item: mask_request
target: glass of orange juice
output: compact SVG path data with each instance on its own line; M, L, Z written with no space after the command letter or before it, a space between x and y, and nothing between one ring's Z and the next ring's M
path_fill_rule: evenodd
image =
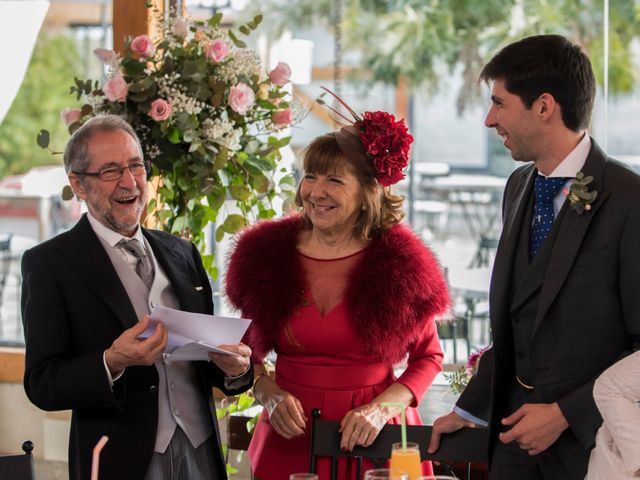
M417 480L422 474L422 470L419 446L417 443L407 442L403 449L403 443L399 442L392 445L390 468L406 471L409 476L409 480Z

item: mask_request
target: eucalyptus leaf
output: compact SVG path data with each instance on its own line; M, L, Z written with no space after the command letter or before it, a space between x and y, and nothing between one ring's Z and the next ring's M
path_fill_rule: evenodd
M280 179L279 184L280 186L285 185L289 185L293 187L297 186L296 185L296 181L292 175L285 175Z
M246 226L246 222L245 218L241 215L237 214L229 214L225 219L223 225L224 225L224 229L226 233L233 234L237 232L241 229Z
M61 199L65 201L69 201L73 199L75 195L72 188L68 185L64 185L61 192Z
M228 161L229 151L225 148L223 146L214 158L213 167L213 173L224 168Z
M246 48L247 44L244 42L238 39L236 35L230 30L228 33L229 37L237 48Z
M262 194L267 192L269 188L270 184L269 180L266 176L262 175L252 175L251 178L251 185L258 193Z
M214 15L208 20L208 24L212 27L218 27L223 17L223 13L219 12Z
M584 200L589 201L590 201L591 197L591 193L589 192L581 191L577 191L579 192L575 192L577 196Z
M49 147L50 139L50 134L48 130L43 129L38 133L37 138L37 143L41 148L46 149Z
M219 225L216 230L215 238L218 243L222 241L224 237L225 231L224 223L223 225Z
M184 215L175 218L173 224L171 228L171 233L175 234L180 235L184 229L186 224L186 219Z
M184 175L180 175L177 179L176 183L179 188L184 191L188 191L190 188L192 183L192 179L189 177Z
M229 192L232 198L238 200L243 201L247 201L251 196L251 192L246 185L242 184L243 185L233 185L229 186Z
M224 202L226 198L226 189L222 187L215 187L212 193L206 197L210 208L215 211L216 211L221 207Z
M171 143L175 144L180 143L180 132L176 127L172 127L168 135L167 134L167 138Z

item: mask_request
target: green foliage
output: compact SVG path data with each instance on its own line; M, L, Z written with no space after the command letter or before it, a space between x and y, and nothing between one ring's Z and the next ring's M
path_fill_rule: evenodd
M456 370L451 372L446 372L443 374L445 378L449 384L451 389L454 393L458 394L462 393L468 384L470 377L467 371L466 367L462 366Z
M600 0L343 0L343 48L358 51L357 78L397 86L403 79L413 90L426 89L432 94L437 92L445 75L445 68L462 67L463 84L458 94L457 105L459 112L479 98L478 76L485 62L503 46L527 35L546 33L560 33L584 46L590 55L599 83L603 82L603 6ZM612 93L628 93L637 82L637 66L632 64L631 46L640 33L640 4L635 0L610 0L610 39L609 88ZM260 6L270 11L280 11L280 16L268 17L270 22L279 22L283 25L309 25L316 22L332 26L335 0L300 0L288 2L281 0L265 0Z
M42 150L34 141L43 125L50 126L50 134L54 144L64 144L68 135L65 125L60 121L59 112L69 105L68 86L69 80L78 70L80 63L79 55L72 39L62 35L50 36L45 33L41 33L35 46L31 60L22 85L12 105L0 127L0 177L10 174L24 173L32 167L63 162L61 157L53 157L47 152ZM49 142L41 136L37 142Z
M216 408L216 416L219 421L225 419L228 431L229 427L229 419L231 415L238 415L255 405L255 398L251 390L232 397L228 397L223 400L223 406ZM229 450L227 445L223 444L222 448L226 463L227 474L230 475L237 473L238 469L230 465L228 460ZM253 432L260 416L260 411L253 416L247 418L246 428L249 433Z
M572 209L581 214L592 209L591 204L597 199L598 192L594 190L590 192L588 186L593 180L593 176L585 176L583 172L578 172L570 187L567 198Z

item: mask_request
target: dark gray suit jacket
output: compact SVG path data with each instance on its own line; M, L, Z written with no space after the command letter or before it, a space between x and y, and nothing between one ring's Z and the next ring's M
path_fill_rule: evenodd
M604 369L632 350L634 340L640 338L640 177L622 164L608 157L592 139L592 147L583 169L584 174L595 177L588 190L599 192L591 210L578 215L566 201L554 224L554 241L544 268L531 268L519 284L513 284L513 271L520 232L526 228L527 209L537 171L532 163L519 168L509 178L505 191L503 209L503 229L498 248L492 276L490 294L490 312L493 346L481 363L478 375L472 380L457 403L459 407L481 418L489 418L494 443L500 419L507 415L506 400L515 378L515 353L512 314L537 295L537 303L529 340L523 353L529 357L535 402L546 403L557 402L570 425L566 440L586 452L594 445L596 432L602 421L593 399L592 390L594 381Z
M100 464L100 479L143 479L154 449L158 414L158 375L155 366L129 367L111 390L103 362L103 353L122 332L135 324L138 319L126 292L109 258L85 216L74 228L25 252L22 262L22 312L26 341L26 367L24 384L29 400L44 410L73 410L69 450L69 470L71 479L90 478L91 450L103 434L111 438L102 453ZM142 229L157 259L169 278L182 310L199 313L213 314L212 291L198 252L192 244L164 232ZM250 387L250 375L246 387L238 391L225 391L223 372L210 362L194 362L202 395L210 398L213 384L231 395ZM221 454L218 478L226 478ZM216 434L219 438L216 421L213 415Z

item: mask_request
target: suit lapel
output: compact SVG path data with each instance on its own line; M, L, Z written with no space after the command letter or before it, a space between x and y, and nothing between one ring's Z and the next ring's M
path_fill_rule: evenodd
M568 275L581 246L585 235L592 220L597 214L599 209L607 199L610 193L602 190L602 180L606 163L606 156L592 138L592 146L582 171L588 176L593 176L594 180L589 186L590 191L598 191L598 196L590 211L579 214L569 207L569 205L565 205L566 211L559 226L559 231L550 256L545 275L533 330L532 338L552 303L558 294Z
M117 317L124 329L132 327L138 320L137 316L124 287L121 282L115 270L111 261L85 215L80 220L70 232L67 242L63 243L61 247L62 253L72 267L97 296L101 298Z
M533 188L533 180L536 173L535 166L531 165L524 168L519 179L505 193L505 215L502 232L497 251L492 275L490 291L491 318L495 333L499 333L497 327L505 324L500 317L508 315L508 307L510 303L511 282L516 250L526 211L527 204Z

